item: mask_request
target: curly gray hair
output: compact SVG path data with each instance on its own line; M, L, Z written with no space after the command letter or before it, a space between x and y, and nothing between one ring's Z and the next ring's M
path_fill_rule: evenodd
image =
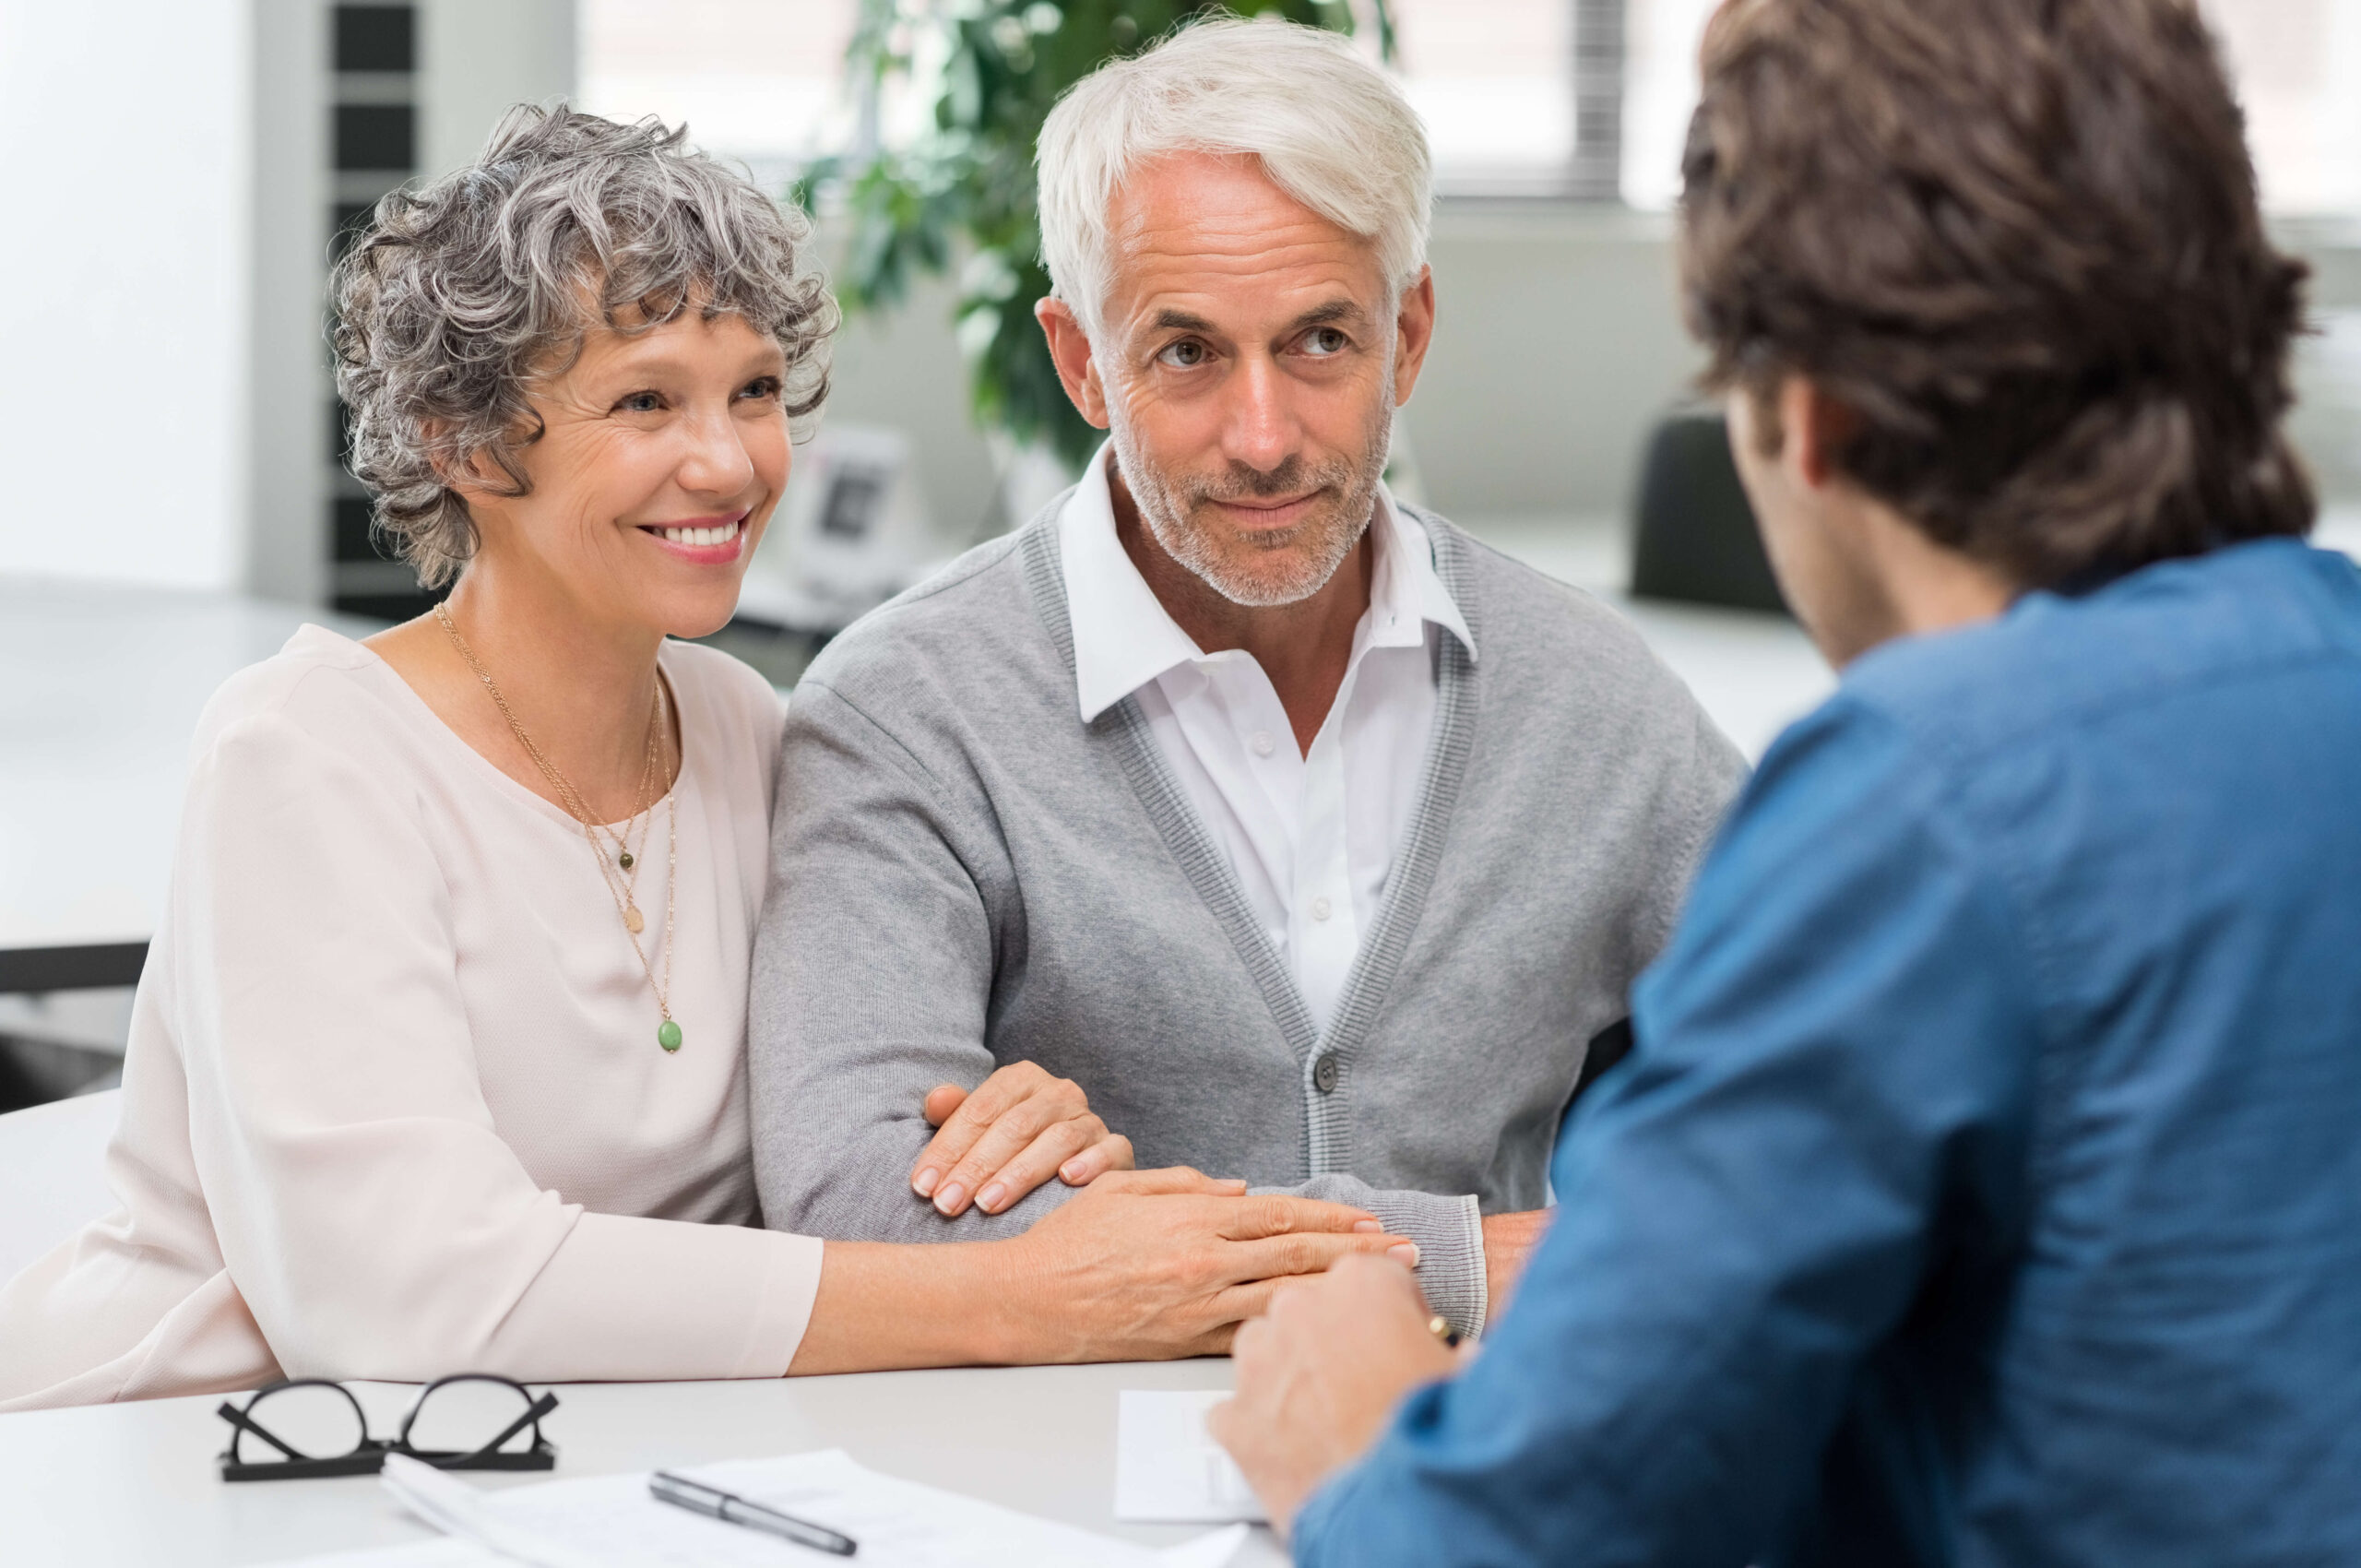
M517 455L543 433L527 398L532 381L570 367L594 322L625 332L646 331L694 308L707 320L732 313L778 341L789 368L784 407L795 421L815 412L827 390L827 342L838 320L836 305L808 255L809 221L709 157L684 147L686 130L650 117L628 125L573 111L521 105L505 114L477 161L433 183L387 194L333 273L335 381L351 416L350 468L375 497L375 525L430 588L451 581L475 552L478 535L466 501L445 479L482 458L506 479L505 495L530 489Z

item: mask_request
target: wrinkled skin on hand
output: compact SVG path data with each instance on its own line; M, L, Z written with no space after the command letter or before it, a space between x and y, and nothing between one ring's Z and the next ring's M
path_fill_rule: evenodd
M927 1122L940 1129L912 1165L912 1189L947 1217L956 1217L972 1206L988 1214L1001 1213L1055 1176L1072 1186L1084 1186L1108 1171L1133 1168L1131 1140L1114 1133L1089 1109L1086 1096L1075 1082L1053 1076L1036 1063L1022 1061L997 1069L972 1092L949 1082L931 1089L922 1106Z
M1187 1169L1111 1172L1007 1245L1017 1253L1009 1288L1023 1300L1020 1313L1051 1341L1031 1347L1033 1360L1166 1359L1226 1352L1240 1324L1263 1313L1282 1282L1323 1272L1341 1259L1394 1253L1395 1273L1417 1256L1414 1244L1386 1234L1372 1216L1347 1206L1280 1195L1247 1195L1244 1182L1216 1181Z

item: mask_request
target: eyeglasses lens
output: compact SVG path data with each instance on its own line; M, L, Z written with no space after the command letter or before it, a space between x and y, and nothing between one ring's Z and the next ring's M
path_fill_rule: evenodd
M359 1412L345 1392L334 1386L301 1385L272 1390L259 1396L248 1411L249 1419L307 1459L338 1458L354 1453L363 1446L365 1434ZM242 1431L240 1438L241 1457L251 1464L286 1458L267 1444Z
M409 1429L408 1439L410 1447L424 1453L467 1454L475 1451L518 1420L529 1406L530 1400L521 1389L501 1383L468 1380L443 1384L426 1396ZM523 1452L531 1449L534 1431L529 1423L501 1444L502 1452Z

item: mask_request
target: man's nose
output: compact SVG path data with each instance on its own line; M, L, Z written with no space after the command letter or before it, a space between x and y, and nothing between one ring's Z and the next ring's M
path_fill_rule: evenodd
M1267 356L1246 356L1233 378L1225 444L1227 457L1259 472L1271 473L1299 450L1300 429L1290 403L1290 386L1276 363Z

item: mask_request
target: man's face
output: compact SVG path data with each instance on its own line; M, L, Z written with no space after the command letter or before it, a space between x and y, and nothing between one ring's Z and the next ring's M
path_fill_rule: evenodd
M1398 301L1370 244L1296 203L1247 159L1192 154L1164 158L1135 172L1111 208L1112 277L1088 371L1103 398L1123 480L1158 545L1224 597L1241 605L1275 607L1310 598L1326 584L1366 530L1389 451L1393 413L1415 380L1432 321L1431 286L1423 280Z

